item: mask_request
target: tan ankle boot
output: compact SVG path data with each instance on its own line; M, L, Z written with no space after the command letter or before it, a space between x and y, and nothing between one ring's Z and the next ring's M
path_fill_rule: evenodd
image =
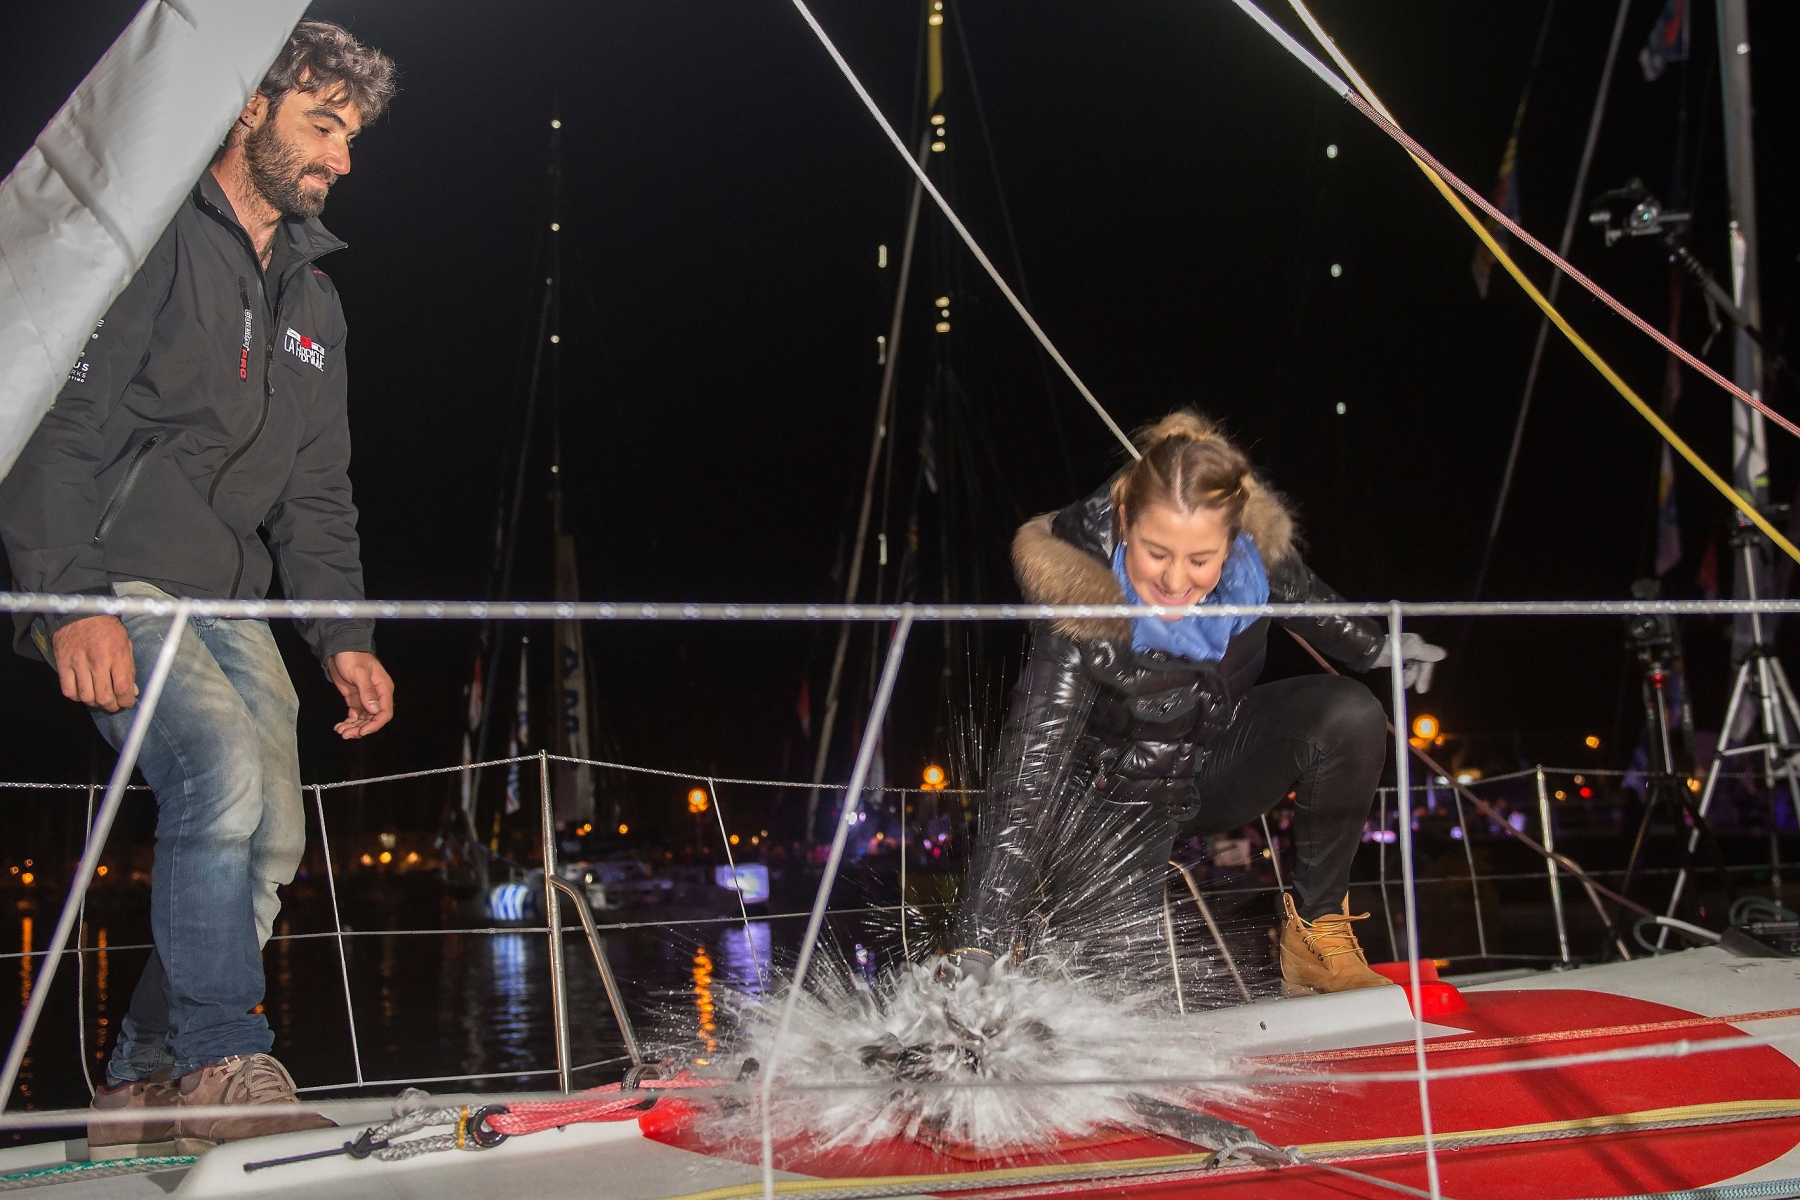
M1370 970L1350 923L1367 918L1368 914L1350 915L1347 895L1341 913L1327 914L1310 923L1299 916L1290 893L1282 894L1285 916L1279 939L1282 976L1289 994L1326 993L1392 985L1391 981Z

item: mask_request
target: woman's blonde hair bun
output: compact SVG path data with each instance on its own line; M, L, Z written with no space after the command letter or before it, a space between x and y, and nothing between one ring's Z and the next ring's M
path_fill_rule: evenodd
M1232 537L1242 528L1244 510L1256 485L1247 456L1228 438L1217 423L1190 408L1182 408L1138 430L1132 438L1142 457L1114 480L1110 495L1123 520L1161 503L1184 515L1203 509L1224 512Z

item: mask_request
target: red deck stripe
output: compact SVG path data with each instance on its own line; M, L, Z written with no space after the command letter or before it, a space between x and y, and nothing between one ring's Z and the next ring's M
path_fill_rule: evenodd
M1425 1043L1427 1052L1440 1052L1489 1049L1591 1038L1614 1037L1800 1016L1800 1007L1715 1017L1694 1017L1625 1025L1543 1032L1532 1034ZM1293 1064L1352 1060L1414 1054L1415 1048L1411 1042L1371 1047L1358 1047L1325 1051L1259 1056L1255 1061L1274 1064Z

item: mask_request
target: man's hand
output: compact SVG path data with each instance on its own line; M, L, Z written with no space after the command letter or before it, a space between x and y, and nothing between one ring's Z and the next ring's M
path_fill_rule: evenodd
M390 721L393 710L394 683L378 659L369 652L340 652L331 656L328 665L330 677L347 704L348 717L333 728L345 740L357 739L376 732Z
M133 648L128 634L120 619L107 614L81 618L58 629L52 637L52 647L63 695L72 700L112 713L134 706L138 695Z

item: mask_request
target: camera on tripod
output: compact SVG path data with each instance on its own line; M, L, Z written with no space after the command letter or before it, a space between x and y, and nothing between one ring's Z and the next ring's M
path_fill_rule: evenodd
M1603 229L1606 244L1609 248L1622 238L1651 236L1662 237L1679 236L1686 228L1692 215L1684 212L1673 213L1665 211L1660 201L1650 193L1641 179L1633 178L1625 186L1602 194L1596 198L1589 216L1590 223Z
M1672 616L1665 614L1634 614L1624 617L1629 648L1634 650L1646 669L1666 674L1676 653L1676 633ZM1643 579L1633 583L1631 590L1634 600L1655 600L1659 593L1659 582L1654 579Z

